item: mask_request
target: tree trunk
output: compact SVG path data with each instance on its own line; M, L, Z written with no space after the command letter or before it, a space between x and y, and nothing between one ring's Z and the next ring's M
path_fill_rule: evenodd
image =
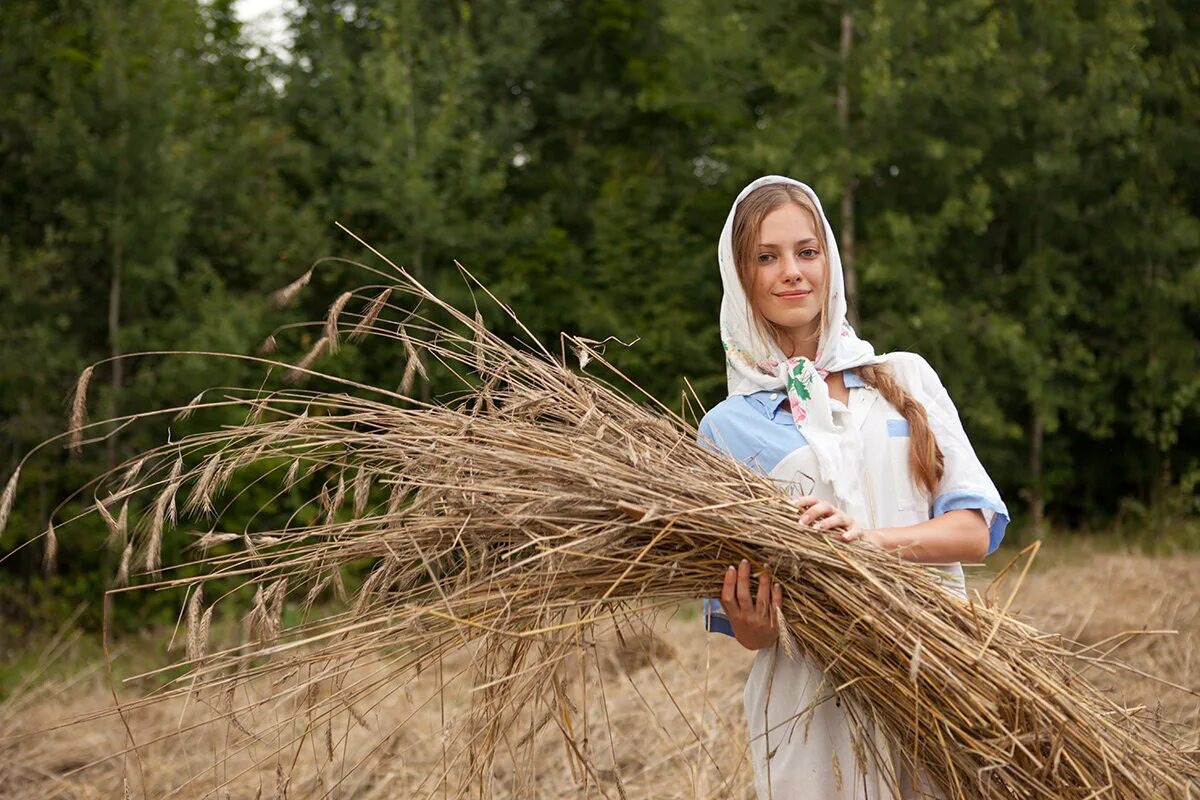
M1032 409L1029 448L1030 489L1028 494L1032 533L1035 538L1040 539L1044 538L1044 510L1045 502L1042 475L1042 457L1044 433L1044 424L1041 412L1036 405Z
M123 372L122 347L120 339L120 319L123 259L123 250L120 233L115 230L112 245L112 260L107 322L109 346L109 354L111 358L111 385L107 408L109 419L115 419L120 412L120 392L123 381ZM115 466L117 457L116 438L115 434L106 440L106 462L109 469ZM119 226L120 204L119 199L117 203L117 226Z
M415 108L417 100L417 87L415 79L415 59L411 39L405 48L405 60L410 90L405 119L407 131L407 152L410 169L416 168L418 163L417 128L415 116ZM413 255L410 264L413 276L419 281L424 282L423 267L423 234L418 211L409 195L411 225L409 229L415 238L413 242ZM418 373L418 396L422 402L429 402L431 398L431 389L429 379Z
M126 152L128 132L123 121L117 140L117 166L114 190L113 213L110 231L111 243L111 274L108 304L107 327L109 350L111 361L111 382L107 410L109 419L115 419L121 412L121 391L123 383L124 362L122 358L123 350L120 336L122 283L123 279L123 204L126 175ZM105 453L106 465L110 469L117 464L117 442L115 428L106 441Z
M855 258L855 177L847 166L841 201L841 217L840 250L844 277L848 319L852 325L857 326L859 321L856 263ZM837 111L843 146L848 147L850 125L850 103L848 81L849 61L854 33L854 19L851 11L844 11L841 18L840 63L841 68L837 93Z

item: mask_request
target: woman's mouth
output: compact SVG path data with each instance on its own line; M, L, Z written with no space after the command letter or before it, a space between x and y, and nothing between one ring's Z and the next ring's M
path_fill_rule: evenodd
M789 300L798 300L806 298L811 294L811 290L797 290L781 293L777 293L776 296L782 299Z

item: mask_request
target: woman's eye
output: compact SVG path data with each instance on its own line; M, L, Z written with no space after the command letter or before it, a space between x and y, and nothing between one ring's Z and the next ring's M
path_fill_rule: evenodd
M818 255L818 251L814 248L807 248L799 252L801 257L808 258L814 258Z
M763 264L769 263L774 258L773 254L766 253L758 255L758 263Z

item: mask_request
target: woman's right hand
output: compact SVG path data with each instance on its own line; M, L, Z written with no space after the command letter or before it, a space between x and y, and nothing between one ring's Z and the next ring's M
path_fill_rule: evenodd
M721 596L722 609L729 620L736 639L744 647L751 650L758 650L773 645L778 638L777 609L781 607L782 595L780 587L773 583L769 574L763 573L759 576L757 596L751 594L749 561L743 559L738 567L730 566L725 573Z

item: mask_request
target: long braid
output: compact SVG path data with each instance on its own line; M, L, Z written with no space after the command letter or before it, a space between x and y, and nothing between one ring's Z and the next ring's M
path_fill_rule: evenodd
M864 382L878 390L883 397L896 408L909 425L910 435L910 468L915 482L933 496L944 473L944 457L929 424L925 407L903 388L884 364L861 366L857 370Z

